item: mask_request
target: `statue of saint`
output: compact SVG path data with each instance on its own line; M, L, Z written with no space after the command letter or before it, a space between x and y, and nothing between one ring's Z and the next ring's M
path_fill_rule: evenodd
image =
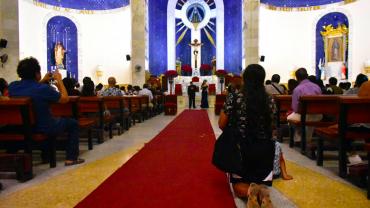
M176 63L176 70L179 75L181 74L181 67L182 63L179 56L178 58L177 56Z
M194 53L195 67L193 68L197 69L198 67L198 58L199 50L198 52L199 48L203 45L203 43L199 43L197 39L194 39L193 43L191 43L188 45L194 48L193 55Z
M65 67L63 61L64 61L65 49L61 42L57 42L55 45L54 50L55 61L57 69L65 69Z
M213 56L212 60L211 61L213 74L216 74L216 69L217 71L216 66L216 56Z

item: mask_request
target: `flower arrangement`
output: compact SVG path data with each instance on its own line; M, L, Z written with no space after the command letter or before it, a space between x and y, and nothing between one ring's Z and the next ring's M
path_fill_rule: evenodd
M168 70L167 72L166 70L165 76L171 78L177 77L178 75L177 71L175 70Z
M202 64L200 67L201 76L202 75L204 76L211 75L212 71L212 66L208 64Z
M184 66L183 64L181 69L182 71L182 75L185 76L191 76L192 71L192 67L190 65L186 64Z
M225 77L227 75L227 71L223 69L219 69L216 71L216 75L219 77Z

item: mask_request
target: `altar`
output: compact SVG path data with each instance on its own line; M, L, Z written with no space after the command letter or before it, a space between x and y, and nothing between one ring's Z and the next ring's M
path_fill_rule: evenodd
M221 92L221 85L219 79L216 75L213 75L209 76L198 76L199 80L199 82L193 82L193 84L197 86L200 90L196 94L196 96L200 96L201 94L201 85L204 80L207 80L208 85L214 84L216 88L216 94L220 94ZM191 76L179 76L175 78L174 79L174 86L176 86L176 84L181 84L182 92L183 95L187 95L187 88L192 80L193 77ZM223 89L225 89L224 86Z

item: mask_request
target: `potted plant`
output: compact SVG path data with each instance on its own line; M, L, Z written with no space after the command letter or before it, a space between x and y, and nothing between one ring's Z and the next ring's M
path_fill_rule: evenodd
M200 72L201 76L207 76L211 75L212 71L212 66L208 64L202 64L200 67Z
M181 69L183 77L184 76L191 76L192 74L192 67L190 65L186 64L184 65L183 65Z

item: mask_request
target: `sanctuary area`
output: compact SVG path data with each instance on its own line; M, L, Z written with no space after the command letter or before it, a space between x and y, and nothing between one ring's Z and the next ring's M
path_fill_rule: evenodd
M77 0L0 0L0 207L124 207L128 208L155 207L245 207L249 208L294 207L330 207L361 208L370 207L370 81L370 0Z

